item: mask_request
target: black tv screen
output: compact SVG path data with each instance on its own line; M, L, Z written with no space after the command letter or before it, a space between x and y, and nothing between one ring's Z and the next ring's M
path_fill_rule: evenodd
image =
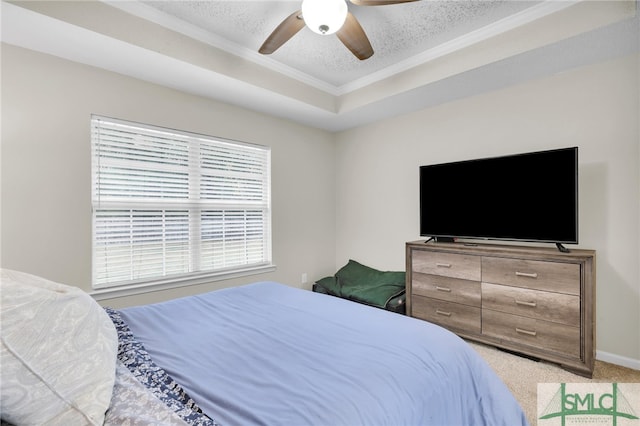
M431 237L508 240L517 241L564 243L578 243L578 147L560 149L497 157L424 166L420 167L420 236Z

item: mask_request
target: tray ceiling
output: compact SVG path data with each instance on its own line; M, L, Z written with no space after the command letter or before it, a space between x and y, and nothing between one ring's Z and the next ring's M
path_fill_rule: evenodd
M354 57L334 35L322 36L314 33L306 27L268 58L280 65L279 69L292 74L301 73L312 79L339 88L409 59L437 46L496 23L536 5L540 1L482 0L430 1L424 0L410 3L380 6L357 6L348 2L349 11L358 19L370 40L375 52L371 58L361 61ZM128 10L148 19L159 19L164 24L185 32L199 30L208 35L210 40L217 39L223 45L240 52L256 52L266 38L284 18L300 9L301 1L144 1L136 7L132 4Z
M300 8L300 1L47 1L43 2L2 0L2 42L45 53L326 130L339 131L510 85L638 51L640 26L636 12L637 0L611 1L577 0L556 1L496 0L426 0L387 6L349 6L369 37L376 54L364 61L359 61L341 44L335 35L320 36L304 28L272 55L262 55L257 52L263 41L284 18Z

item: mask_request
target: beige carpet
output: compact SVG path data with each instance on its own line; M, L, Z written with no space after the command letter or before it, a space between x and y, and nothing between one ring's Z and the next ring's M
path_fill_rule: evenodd
M589 379L569 372L553 364L541 361L537 361L504 352L492 347L472 342L468 342L487 362L501 378L515 396L520 403L531 426L535 426L537 422L537 383L580 383L597 382L640 383L640 370L635 370L599 361L596 361L593 378Z

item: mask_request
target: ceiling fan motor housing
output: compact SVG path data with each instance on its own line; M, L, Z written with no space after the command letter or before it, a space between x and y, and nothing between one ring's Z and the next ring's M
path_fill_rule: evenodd
M366 60L373 55L374 51L368 38L360 24L353 14L349 13L346 0L302 0L301 10L295 11L281 22L260 47L259 52L263 54L272 54L306 25L314 32L323 35L336 33L337 37L351 52L358 60ZM412 2L417 0L349 0L354 4L360 6L377 6Z
M319 34L326 35L333 34L341 28L345 21L348 12L348 8L345 0L303 0L302 5L302 15L306 25L313 31Z

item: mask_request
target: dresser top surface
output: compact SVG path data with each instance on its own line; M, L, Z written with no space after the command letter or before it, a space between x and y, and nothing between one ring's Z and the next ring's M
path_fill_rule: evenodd
M511 257L522 258L533 257L545 259L546 258L557 260L563 258L568 261L575 260L582 260L595 257L595 250L579 249L570 248L570 253L565 253L561 252L555 247L528 246L520 245L498 244L467 242L459 242L447 243L431 241L426 244L424 239L405 243L407 248L456 253L472 254L477 255Z

